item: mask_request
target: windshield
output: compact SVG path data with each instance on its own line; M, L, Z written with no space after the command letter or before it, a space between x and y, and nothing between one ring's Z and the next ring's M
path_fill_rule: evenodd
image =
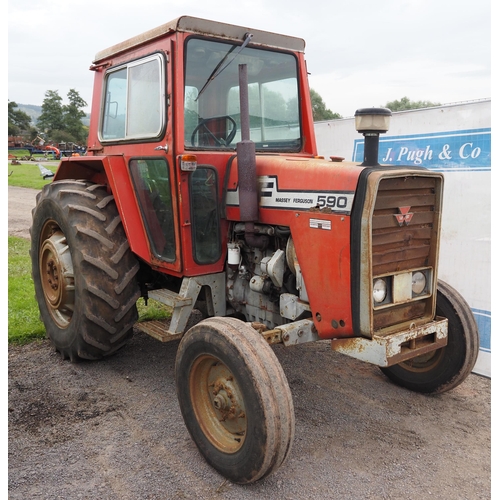
M255 142L256 150L291 151L298 151L301 145L300 141L301 133L300 129L297 66L296 58L292 54L238 46L230 43L191 38L187 42L184 104L185 108L185 147L192 149L234 149L241 138L238 68L239 64L246 64L249 84L250 139Z

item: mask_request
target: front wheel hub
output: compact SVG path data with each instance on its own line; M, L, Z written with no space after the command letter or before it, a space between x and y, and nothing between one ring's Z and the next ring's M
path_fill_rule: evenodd
M235 453L241 448L244 442L247 429L247 422L245 404L242 391L228 367L218 359L208 355L203 355L196 360L190 374L190 382L192 403L196 418L206 437L216 448L225 453Z
M226 411L230 410L231 406L231 402L226 392L227 391L220 391L214 398L213 404L216 410L221 411Z

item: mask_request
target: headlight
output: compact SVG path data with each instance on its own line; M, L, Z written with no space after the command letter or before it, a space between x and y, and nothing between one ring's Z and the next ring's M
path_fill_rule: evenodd
M384 301L387 295L387 284L385 280L381 279L377 279L374 281L373 288L373 299L375 303L380 303Z
M412 274L412 290L413 294L418 295L420 295L426 288L426 277L423 272L418 271Z

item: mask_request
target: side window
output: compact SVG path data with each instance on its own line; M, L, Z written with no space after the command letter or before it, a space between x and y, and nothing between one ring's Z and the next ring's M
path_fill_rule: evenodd
M221 247L217 195L218 191L216 170L209 167L199 167L190 176L190 188L191 208L193 251L195 261L200 264L207 264L216 262L221 257Z
M105 78L104 100L100 134L103 141L146 138L153 138L159 136L164 127L165 103L164 60L159 54L146 58L109 71Z
M168 164L164 159L154 158L130 160L130 170L149 240L156 256L167 261L175 261L175 241L174 222Z
M106 97L104 105L104 114L101 134L103 139L125 138L126 100L126 77L127 73L126 68L109 74L106 81Z

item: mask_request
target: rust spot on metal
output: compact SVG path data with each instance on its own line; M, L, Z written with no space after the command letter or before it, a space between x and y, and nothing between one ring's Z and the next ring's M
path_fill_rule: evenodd
M433 332L417 339L413 339L408 342L401 345L401 353L390 358L388 367L434 351L447 345L447 337L443 338L438 338Z
M169 323L164 320L152 320L148 321L136 323L135 328L162 342L167 342L180 339L183 335L183 333L175 334L171 334L168 329Z
M268 329L266 325L260 322L252 322L251 325L253 329L254 329L260 333L264 333Z
M275 344L282 343L283 339L282 338L282 332L278 329L268 330L268 327L262 323L258 322L252 322L250 326L260 333L267 342L269 344Z
M354 352L361 353L365 351L366 349L364 345L359 343L357 338L343 338L339 339L334 339L332 342L332 347L334 341L335 345L341 347L342 351Z

